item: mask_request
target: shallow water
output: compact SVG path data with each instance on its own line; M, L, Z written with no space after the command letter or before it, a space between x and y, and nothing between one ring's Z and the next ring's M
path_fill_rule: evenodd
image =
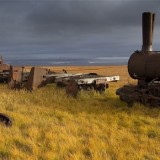
M36 66L44 65L42 66L52 66L50 65L59 66L66 66L83 65L87 66L100 65L127 65L128 59L128 57L99 57L95 58L63 58L43 59L15 59L7 60L7 64L8 63L12 65L25 66L27 65Z

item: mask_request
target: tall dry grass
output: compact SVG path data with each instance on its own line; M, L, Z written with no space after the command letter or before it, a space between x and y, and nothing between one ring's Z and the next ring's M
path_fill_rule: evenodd
M88 159L95 160L135 160L139 159L150 160L156 160L160 159L160 109L146 107L140 104L136 104L131 108L127 107L126 103L120 101L118 97L115 94L116 89L126 83L134 83L135 82L128 77L126 66L117 67L113 66L114 67L107 66L109 67L66 67L71 72L96 72L105 75L121 75L121 81L114 83L110 83L110 88L105 93L101 95L93 91L81 91L76 99L66 96L64 89L58 88L53 84L51 84L34 92L28 92L24 90L17 91L9 90L6 85L0 85L0 111L9 115L13 121L13 127L7 128L1 124L0 128L0 159L5 160L20 160L18 159L27 160L84 160ZM62 67L54 67L53 70L61 71Z

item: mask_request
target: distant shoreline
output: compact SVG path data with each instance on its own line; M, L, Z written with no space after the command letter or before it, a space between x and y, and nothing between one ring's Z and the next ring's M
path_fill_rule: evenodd
M106 67L109 66L107 67L111 66L113 67L114 66L127 66L127 64L111 64L97 65L56 65L52 64L54 65L14 65L12 66L17 66L32 67Z
M47 59L18 59L6 60L7 63L11 65L22 66L56 66L110 66L110 65L114 66L127 65L128 61L128 58L126 57L100 57L98 58L93 58L87 59L83 58L79 59L80 58L67 58L53 59L55 58Z

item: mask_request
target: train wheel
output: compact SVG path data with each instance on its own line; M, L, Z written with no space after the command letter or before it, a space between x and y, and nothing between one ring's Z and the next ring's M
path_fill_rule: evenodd
M66 88L66 94L71 96L75 98L76 98L79 90L78 91L79 86L78 88L78 84L75 80L71 79L73 80L70 80Z
M160 89L154 88L150 88L148 91L148 93L156 97L160 97Z
M101 94L105 92L106 87L105 84L102 83L97 85L96 86L95 90Z
M147 103L148 99L143 95L140 97L140 103L143 103L141 104L147 105Z

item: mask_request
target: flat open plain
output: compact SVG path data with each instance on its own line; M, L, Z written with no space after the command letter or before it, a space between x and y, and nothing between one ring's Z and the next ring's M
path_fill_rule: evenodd
M121 77L121 81L109 83L110 87L102 94L97 93L94 91L81 91L76 99L71 97L66 96L64 88L59 88L54 84L50 84L33 92L29 92L25 90L12 90L8 89L7 85L1 84L0 87L0 112L4 113L10 116L13 122L13 126L7 128L0 124L0 159L5 160L32 160L100 160L156 160L160 159L160 108L150 108L137 103L133 107L128 108L127 104L119 100L115 93L116 89L126 84L136 82L129 77L126 66L74 66L56 67L48 67L52 70L61 72L62 68L66 70L70 73L76 73L83 72L88 73L95 72L99 74L107 76L118 75Z

